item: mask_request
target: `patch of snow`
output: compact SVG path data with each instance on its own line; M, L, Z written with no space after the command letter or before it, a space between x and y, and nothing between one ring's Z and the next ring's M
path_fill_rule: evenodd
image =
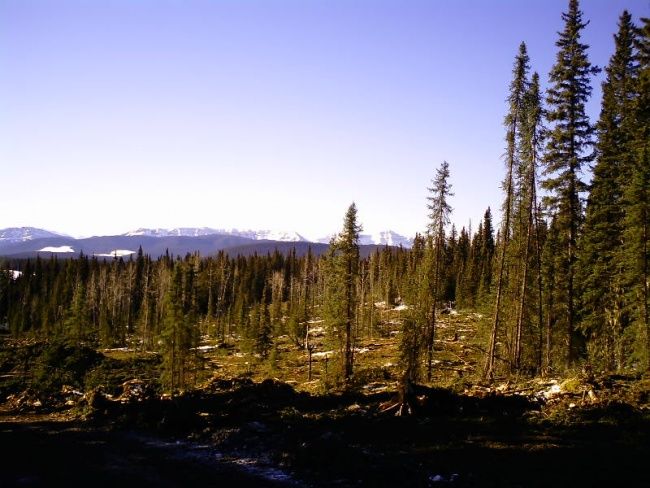
M556 395L561 393L563 391L562 390L559 384L555 383L554 383L546 390L542 392L542 395L547 399L549 399Z
M127 250L119 249L115 249L117 250L113 250L108 253L97 253L93 254L96 256L103 257L119 257L128 256L134 254L136 254L136 251Z
M394 308L395 311L399 311L408 310L410 306L403 304L400 305Z
M333 356L334 355L334 351L326 351L322 352L313 353L311 358L329 358Z
M11 279L15 280L19 278L23 274L21 271L15 270L9 270L9 272Z
M73 248L71 246L67 245L62 245L64 246L47 246L39 250L38 252L43 252L64 253L71 253L75 252Z

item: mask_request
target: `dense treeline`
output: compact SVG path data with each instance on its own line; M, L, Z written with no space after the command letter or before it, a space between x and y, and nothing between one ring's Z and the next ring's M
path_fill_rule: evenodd
M308 329L315 321L324 320L330 342L340 349L340 375L347 380L354 374L356 340L386 332L377 313L376 302L403 306L400 355L406 381L417 382L425 370L431 379L437 319L451 301L457 308L480 310L490 319L481 328L485 356L484 379L504 374L542 374L588 364L606 371L650 369L649 270L650 180L650 19L641 19L642 27L635 26L628 12L621 14L614 53L606 69L599 122L591 124L584 109L591 94L591 79L599 70L588 61L588 47L579 40L586 23L576 0L571 0L557 43L557 57L545 97L537 73L531 74L526 44L522 43L515 59L505 122L506 137L503 218L497 231L489 207L476 230L450 228L450 167L445 161L434 176L428 201L429 217L426 235L416 235L412 249L384 248L362 259L358 247L359 225L354 204L346 212L343 229L324 256L273 253L243 257L164 256L155 259L140 252L131 259L106 260L82 255L72 260L29 260L5 265L0 282L0 318L14 336L63 337L103 347L129 347L163 352L166 380L172 389L185 383L189 372L200 361L197 346L204 335L226 343L234 341L263 360L275 354L276 337L289 336L297 348L310 348ZM587 184L584 171L593 164L593 179Z
M165 256L153 259L140 251L134 258L110 260L82 255L75 259L39 258L12 263L22 273L17 277L6 266L2 278L0 311L13 335L49 338L70 338L106 348L131 347L142 350L160 350L173 340L177 348L189 351L206 335L224 342L239 341L249 350L265 357L271 353L276 335L288 335L297 347L305 347L308 322L324 317L336 331L351 329L343 335L350 340L348 354L352 354L354 339L360 335L371 336L384 333L376 311L375 303L400 304L409 284L410 270L421 267L424 259L421 251L423 239L418 237L415 251L387 247L360 260L353 235L347 242L352 254L341 260L339 252L346 253L344 244L333 245L330 254L319 258L309 253L303 256L278 253L233 258L224 253L206 259L194 254L181 257ZM490 211L471 242L464 228L458 237L454 231L444 242L441 302L458 298L464 306L472 306L489 292L490 259L494 243ZM337 271L342 270L344 283L351 283L349 289L340 286ZM351 276L347 276L347 261L354 263Z

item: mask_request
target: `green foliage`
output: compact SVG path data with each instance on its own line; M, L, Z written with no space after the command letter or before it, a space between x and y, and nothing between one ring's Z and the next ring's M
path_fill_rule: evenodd
M570 369L580 355L580 339L577 333L577 303L576 278L577 242L583 219L582 195L588 189L581 177L581 169L593 160L594 129L587 116L585 106L591 94L590 78L600 71L590 63L587 56L588 46L581 42L581 31L589 24L583 20L577 0L570 0L568 12L562 14L564 29L559 33L557 58L549 76L551 85L547 92L547 105L546 118L550 125L547 138L543 187L549 192L545 199L548 208L553 212L560 241L559 251L562 261L562 273L557 275L558 283L556 301L560 303L565 312L557 318L558 325L566 330L565 366Z
M120 393L121 387L125 382L134 379L143 380L148 386L160 390L159 375L161 364L161 358L157 355L148 355L145 357L127 357L123 359L105 358L88 371L84 379L84 391L90 391L100 387L105 392L109 394L116 395Z
M353 202L346 212L342 232L331 241L329 251L324 263L324 279L325 291L324 312L331 335L335 337L340 351L342 377L347 381L352 377L354 364L354 348L356 333L359 269L359 234L362 229L357 220L357 211L356 206Z
M635 29L628 13L624 11L619 22L619 32L615 37L616 49L606 70L607 76L603 86L602 108L598 125L598 156L588 201L584 233L581 241L579 275L582 288L582 315L581 327L591 340L589 351L590 362L610 371L622 368L625 362L623 343L624 330L628 324L624 302L625 286L621 271L625 266L625 259L620 249L623 238L626 207L623 201L623 190L632 174L631 147L633 116L631 105L634 95L637 66L633 50Z
M93 368L102 362L103 356L93 348L64 341L53 341L45 346L40 355L34 362L33 373L33 384L38 391L53 393L59 392L65 384L79 389L83 388L86 374Z
M452 209L448 201L449 197L453 196L451 190L449 164L445 160L437 170L427 197L427 208L429 212L428 231L425 249L424 266L428 276L425 282L430 296L428 314L424 332L425 340L427 375L428 380L432 378L433 355L436 325L436 316L441 293L443 280L442 275L445 246L445 228L449 223Z
M263 294L263 298L260 306L259 323L255 340L255 351L264 359L266 359L273 347L273 328L268 306L265 302L265 294Z
M403 370L403 380L417 385L421 377L421 358L423 350L422 332L421 328L416 321L409 317L403 320L402 333L399 348L399 360Z

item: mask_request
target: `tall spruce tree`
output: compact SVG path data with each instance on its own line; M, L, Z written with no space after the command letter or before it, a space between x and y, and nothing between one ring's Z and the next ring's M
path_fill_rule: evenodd
M625 209L623 243L622 250L624 265L624 281L626 289L626 310L634 327L635 336L646 338L640 352L645 356L645 367L650 369L650 310L649 299L650 289L650 234L650 18L641 18L642 23L637 44L639 64L639 73L636 86L637 94L634 104L634 120L632 150L633 157L628 183L624 186L622 199Z
M441 167L436 171L436 175L429 190L430 194L427 198L428 202L427 207L429 211L428 235L425 262L430 275L428 282L430 297L430 309L428 315L425 333L425 337L427 356L427 379L431 380L432 372L437 310L441 291L445 241L445 228L449 223L452 209L448 202L449 197L453 196L451 190L449 164L444 160Z
M363 228L357 223L357 209L355 203L352 203L345 214L343 231L330 242L330 249L326 264L327 274L326 313L330 327L338 340L342 358L342 371L345 382L349 381L353 373L354 361L354 347L356 327L357 303L357 291L359 272L359 234Z
M632 107L635 98L637 69L637 64L634 52L635 30L630 14L626 11L620 16L618 32L615 36L615 51L606 70L606 79L603 83L603 95L601 113L596 127L598 132L597 159L586 210L584 233L580 242L580 260L579 273L582 292L581 326L590 341L589 353L591 362L609 370L620 369L624 363L623 340L623 330L626 325L624 297L625 286L622 272L625 258L621 250L625 222L626 206L623 201L623 189L630 180L633 164L633 151L631 145L633 140L634 114Z
M528 79L529 59L525 43L521 42L515 61L513 71L513 78L510 84L508 100L509 108L505 118L506 134L506 161L507 173L503 185L505 196L503 207L504 220L502 225L496 287L496 293L492 326L483 374L485 378L492 378L494 371L494 364L497 352L496 348L502 323L502 301L507 283L506 264L512 230L512 222L513 208L515 204L515 184L516 172L519 166L519 160L517 148L517 140L524 111L525 97L528 90Z
M518 371L521 367L524 330L525 324L532 324L537 317L537 331L541 330L542 324L541 295L542 291L540 263L541 253L537 195L537 175L542 129L542 108L538 73L534 73L524 98L523 110L519 135L519 144L520 162L518 176L519 207L517 211L520 223L519 230L519 238L520 248L518 253L520 274L516 294L518 300L513 341L512 369ZM533 332L529 326L528 336ZM537 283L537 293L533 292ZM538 370L541 366L538 360L537 364ZM537 300L537 308L533 307Z
M549 76L551 85L547 92L547 107L546 118L550 125L547 138L544 173L547 177L543 182L543 187L550 192L545 201L555 216L561 242L561 268L558 275L563 277L561 301L565 312L561 320L566 332L566 367L572 366L579 355L579 338L576 328L576 290L575 283L577 251L576 247L583 219L582 195L588 188L581 178L581 169L593 160L594 129L586 113L585 105L591 94L590 78L600 70L590 64L587 55L588 45L581 42L581 31L586 27L577 0L569 0L569 12L561 14L565 24L556 44L558 51L556 61Z
M477 292L480 299L482 299L489 296L491 292L493 275L492 271L493 265L493 259L495 251L495 244L494 231L492 221L492 216L490 207L488 207L484 214L483 220L480 227L481 231L477 235L481 237L478 246L479 265L477 265L480 275L479 284Z

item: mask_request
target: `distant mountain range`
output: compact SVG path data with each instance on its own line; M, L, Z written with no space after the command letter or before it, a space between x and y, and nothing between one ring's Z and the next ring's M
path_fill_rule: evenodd
M128 232L122 235L129 236L146 236L159 237L182 236L192 237L218 234L223 235L229 235L248 238L254 240L264 240L284 242L312 242L328 244L334 235L330 235L314 240L310 240L297 232L293 231L251 230L227 229L219 229L204 227L197 228L191 227L181 227L183 228L163 229L159 229L141 228ZM411 247L413 242L413 238L408 238L390 230L386 230L373 234L360 234L360 245L381 245Z
M78 239L58 233L31 227L0 229L0 255L19 258L26 257L55 255L73 257L81 253L103 257L126 257L137 253L140 246L147 255L158 256L167 253L178 255L197 252L203 255L209 255L223 250L228 253L245 255L272 252L276 249L281 252L288 252L294 249L300 256L310 249L316 254L320 254L326 250L332 236L310 241L297 232L281 232L266 230L257 231L253 230L198 228L155 229L141 228L117 236L100 236ZM376 234L366 234L359 236L363 256L380 246L397 246L410 247L413 241L392 231L386 231Z
M250 230L228 229L217 229L205 227L196 228L190 227L181 227L183 228L163 229L159 228L153 229L145 228L141 228L125 233L124 236L141 236L164 237L177 236L194 237L212 235L216 234L243 237L255 240L269 240L287 242L298 242L303 241L308 242L309 240L296 232L280 232L268 230Z

